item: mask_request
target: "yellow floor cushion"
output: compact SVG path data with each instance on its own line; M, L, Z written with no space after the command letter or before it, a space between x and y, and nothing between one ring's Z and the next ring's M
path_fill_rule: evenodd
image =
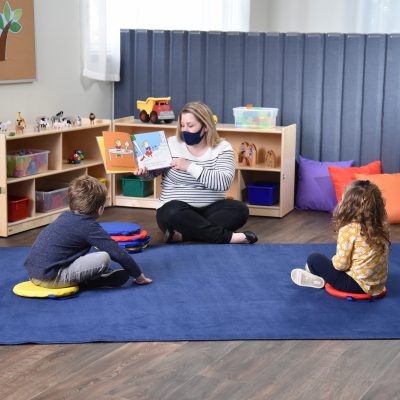
M79 290L79 286L75 286L53 289L55 288L47 288L35 285L30 281L25 281L14 286L13 291L16 295L25 297L38 298L54 298L70 296L76 294Z

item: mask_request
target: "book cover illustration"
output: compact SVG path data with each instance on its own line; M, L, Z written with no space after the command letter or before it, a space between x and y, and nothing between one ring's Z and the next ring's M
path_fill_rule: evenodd
M171 153L168 144L164 131L157 131L153 132L149 132L136 134L131 135L132 142L139 168L147 167L148 170L160 169L170 167L172 159Z
M136 172L138 168L146 167L150 170L165 168L170 166L172 159L167 140L164 131L130 134L126 132L113 132L105 131L102 137L96 137L107 173L115 173Z

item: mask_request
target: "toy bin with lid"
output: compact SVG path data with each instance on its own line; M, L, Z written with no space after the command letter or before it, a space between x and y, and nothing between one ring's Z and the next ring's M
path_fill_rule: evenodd
M68 184L64 183L53 183L47 187L49 188L38 190L35 192L36 212L47 212L56 209L68 207Z
M276 120L278 112L278 108L272 108L254 107L250 108L244 107L236 107L238 108L233 108L233 112L235 120L235 127L240 128L256 128L263 129L272 128L276 126Z
M124 196L137 197L145 197L153 194L153 181L144 181L137 177L133 175L128 175L130 176L125 176L121 178L122 184L122 192Z
M270 206L278 202L279 200L279 186L277 183L269 182L255 182L255 183L247 185L248 194L248 198L249 204L253 205Z
M7 152L7 177L20 177L46 172L48 169L48 156L49 152L48 150L28 149L23 149L17 150L11 152Z
M12 222L24 219L28 217L29 213L29 198L20 196L16 196L8 195L8 222Z

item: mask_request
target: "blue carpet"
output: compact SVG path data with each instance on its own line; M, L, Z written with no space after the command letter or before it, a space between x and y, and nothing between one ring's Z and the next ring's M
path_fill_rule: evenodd
M167 245L151 247L134 257L147 275L154 279L154 284L145 287L128 284L120 289L102 289L81 292L78 297L66 300L29 299L16 296L12 293L12 286L28 278L22 264L29 248L0 248L0 344L39 343L75 343L105 341L121 342L130 341L221 340L258 339L400 339L400 244L393 245L390 257L390 270L387 298L373 302L352 302L331 297L325 291L299 287L291 283L290 274L292 267L301 267L310 252L317 251L330 255L334 252L334 245L245 245Z

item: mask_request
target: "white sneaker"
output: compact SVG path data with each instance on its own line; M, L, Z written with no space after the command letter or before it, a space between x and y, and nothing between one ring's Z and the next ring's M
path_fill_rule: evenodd
M294 283L300 286L310 287L319 289L324 287L325 283L324 279L321 277L313 274L305 270L301 269L293 269L291 272L291 278Z

